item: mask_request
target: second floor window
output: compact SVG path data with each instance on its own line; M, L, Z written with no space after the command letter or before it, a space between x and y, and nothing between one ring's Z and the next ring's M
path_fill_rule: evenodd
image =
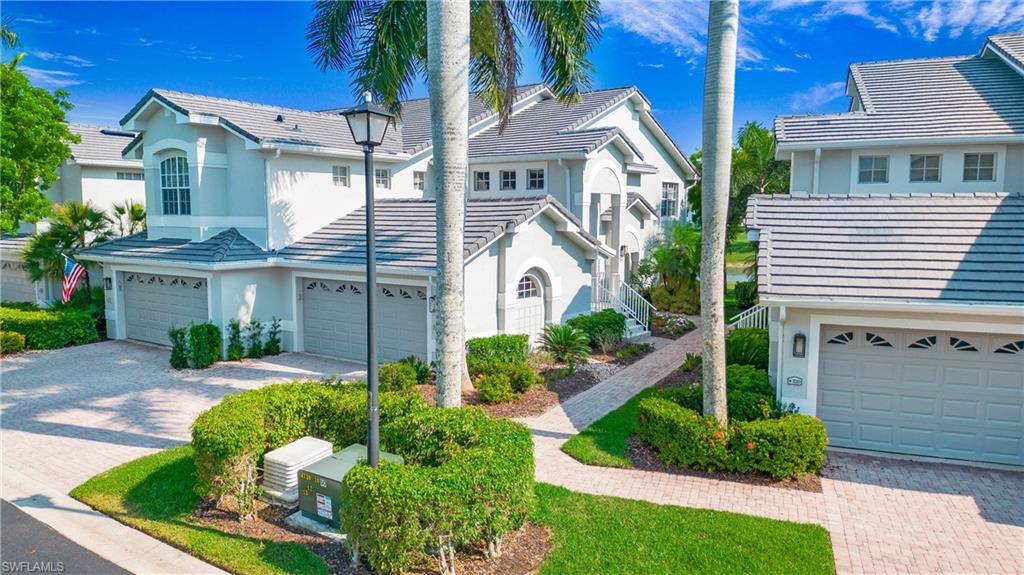
M116 172L116 180L126 180L139 181L144 180L144 176L143 172Z
M413 189L419 191L425 191L425 172L419 171L413 171Z
M964 155L964 162L963 181L995 181L995 153L970 153Z
M527 169L527 189L536 190L544 189L545 185L545 174L544 169Z
M337 187L347 187L350 185L349 180L349 166L338 166L336 165L332 167L333 177L333 185Z
M516 170L500 170L500 189L504 191L515 190L517 186L516 177Z
M390 169L382 168L375 168L375 181L376 185L390 190L391 184L391 174Z
M164 215L191 215L189 168L187 158L183 156L174 156L162 160L160 164L160 179L162 210Z
M940 155L910 155L910 182L940 182Z
M490 191L490 172L486 171L474 171L474 191Z
M678 217L678 204L679 184L675 182L662 182L661 217Z
M859 170L858 183L888 183L888 168L889 156L859 156Z

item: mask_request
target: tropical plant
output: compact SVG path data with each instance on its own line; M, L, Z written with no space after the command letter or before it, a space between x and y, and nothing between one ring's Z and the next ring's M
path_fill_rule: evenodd
M276 317L272 317L271 323L268 329L267 340L264 346L264 350L265 355L271 356L280 354L282 350L281 333L281 320Z
M245 347L243 342L241 325L239 319L231 319L228 324L228 339L226 356L229 361L241 361L245 355Z
M725 265L725 248L730 182L736 53L739 19L739 0L717 0L710 3L703 109L703 156L701 214L702 225L701 280L701 324L703 340L703 412L719 422L727 422L724 307Z
M115 204L112 208L112 213L107 215L107 219L113 232L118 236L124 236L134 234L146 230L146 212L144 204L125 199L122 203Z
M571 104L590 86L592 68L587 55L599 36L599 1L439 2L388 0L377 2L319 0L314 7L314 17L307 29L308 48L320 69L350 70L356 94L371 92L381 103L400 114L400 102L421 72L426 71L432 123L432 139L437 195L437 310L435 326L437 369L437 404L451 408L461 404L461 391L471 388L465 359L463 295L463 230L468 141L468 93L471 81L481 100L499 115L499 131L506 127L512 112L520 66L518 35L524 28L538 48L542 78L561 101Z
M690 161L693 166L698 177L688 189L687 194L687 200L689 205L691 221L694 225L701 226L701 211L702 205L701 201L702 191L702 182L699 176L702 172L703 166L703 155L701 150L697 150L689 156Z
M56 205L48 229L33 236L27 243L22 255L27 270L35 282L49 277L58 281L62 279L65 262L63 254L74 259L79 251L96 243L109 240L112 236L105 216L90 203L70 201ZM88 275L83 277L86 288L90 288Z
M19 36L13 28L14 17L10 15L5 15L0 22L0 46L6 49L13 49L21 46L21 42Z
M566 363L571 371L588 356L590 351L589 338L585 332L567 324L549 324L544 329L541 340L541 346L543 350L551 354L557 361Z
M263 338L264 326L259 320L252 318L245 328L245 337L247 345L246 357L253 358L259 358L265 355Z
M3 88L0 98L0 133L4 134L0 142L0 231L15 234L21 221L34 223L51 214L51 203L44 193L58 177L57 168L72 155L68 144L80 141L80 137L70 131L64 114L72 108L67 91L59 90L51 93L42 88L30 85L28 78L18 69L16 60L0 66L0 84ZM9 40L8 29L5 24L4 42Z
M771 194L784 193L788 191L790 173L790 162L776 159L775 138L772 131L755 122L751 121L744 124L738 134L737 146L732 152L732 176L730 193L731 197L728 216L727 245L740 229L746 212L747 201L752 194Z
M699 309L701 233L688 225L678 222L667 224L659 238L652 247L649 259L651 268L655 274L655 283L649 291L653 303L660 310L678 313L694 314Z

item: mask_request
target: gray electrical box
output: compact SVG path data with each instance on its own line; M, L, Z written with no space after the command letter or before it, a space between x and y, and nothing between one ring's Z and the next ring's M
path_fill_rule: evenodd
M306 518L330 525L335 528L340 527L339 507L340 503L341 484L348 471L367 458L367 447L361 444L353 444L327 458L323 459L304 468L299 471L299 507L302 514ZM381 452L381 459L385 461L403 463L402 456Z

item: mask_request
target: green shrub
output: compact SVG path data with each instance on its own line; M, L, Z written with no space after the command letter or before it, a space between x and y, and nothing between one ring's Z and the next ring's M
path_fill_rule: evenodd
M767 369L769 358L769 337L767 329L745 328L738 328L731 331L726 338L726 360L728 364L752 365L760 369Z
M757 302L757 281L740 281L735 283L733 289L738 308L747 309L754 306Z
M519 424L488 416L479 408L451 409L427 408L391 421L380 429L383 448L405 457L405 465L383 464L376 468L360 465L347 474L343 483L341 504L342 529L377 572L388 574L409 571L425 553L432 555L440 561L452 561L456 549L464 545L480 545L494 554L500 553L502 537L522 526L535 505L532 441L529 431Z
M544 329L541 341L541 346L544 351L552 355L557 361L567 363L571 371L589 355L589 338L584 332L568 324L561 325L555 324L549 324Z
M767 372L748 366L733 365L727 367L727 409L730 421L745 421L778 418L781 414L778 408L773 389L769 381ZM662 397L699 413L703 413L703 386L697 386L667 389L662 392Z
M467 355L480 359L496 359L507 362L528 361L529 357L529 336L525 334L501 334L493 336L470 339L466 342L467 348Z
M259 358L265 356L263 338L263 333L264 329L262 323L254 318L247 324L245 337L247 346L246 357L253 358Z
M417 383L417 376L415 368L407 363L397 362L387 363L380 366L378 372L379 388L381 392L390 391L399 391L404 392L411 391Z
M19 353L25 349L26 339L24 335L13 331L0 331L0 354L6 355L7 354Z
M4 303L0 310L0 331L11 331L24 335L26 349L56 349L99 341L99 336L94 318L88 311L65 308L45 309L15 309Z
M802 415L787 415L781 418L735 422L726 428L721 427L712 416L703 416L664 397L650 397L641 401L638 407L637 433L640 438L657 449L662 460L675 466L705 470L746 473L755 472L767 474L779 480L817 472L824 462L827 439L824 425L815 418Z
M282 350L281 337L281 322L279 318L273 317L268 331L267 340L263 350L265 354L271 356L280 354Z
M36 311L40 309L36 303L24 301L4 301L0 304L0 308L5 308L23 311Z
M188 329L183 327L172 327L168 329L168 338L171 344L171 349L169 362L172 368L177 369L183 369L187 368L189 364L188 341Z
M245 355L245 348L242 338L241 325L238 319L229 320L228 330L227 359L231 361L240 361Z
M600 349L602 353L607 355L621 343L623 338L621 333L617 333L611 330L606 329L601 331L597 334L596 341L596 347Z
M617 360L623 360L647 353L653 349L653 345L648 343L630 343L625 346L614 354Z
M728 365L726 370L727 384L728 389L746 391L774 397L775 390L771 383L767 371L750 365Z
M513 391L510 379L505 373L498 372L489 374L480 374L474 379L473 384L480 397L485 403L492 404L497 404L510 402L516 400L519 396Z
M650 293L652 303L656 309L673 313L692 315L699 313L700 309L700 296L699 285L693 284L692 286L679 288L674 292L670 291L663 285L655 286Z
M190 324L188 338L188 359L189 367L196 369L206 368L222 358L222 348L223 344L221 331L218 325L211 322L205 322L200 324Z
M687 352L683 363L679 369L683 372L692 372L702 367L702 356L699 354Z
M527 362L506 362L492 359L486 360L481 360L473 358L467 364L470 376L476 378L481 375L489 376L494 375L502 375L508 378L512 390L516 393L525 393L534 385L543 382L543 378L534 371Z
M610 334L603 337L617 336L621 339L626 327L626 316L613 309L608 308L591 314L575 316L566 321L567 324L583 332L587 337L590 346L595 348L600 346L603 334Z
M417 384L426 384L430 382L432 374L429 364L428 364L415 355L411 355L398 361L402 363L412 366L416 373Z

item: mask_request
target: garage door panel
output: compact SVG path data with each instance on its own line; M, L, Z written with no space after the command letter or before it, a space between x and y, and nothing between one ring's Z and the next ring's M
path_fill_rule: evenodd
M828 428L832 444L837 446L1024 465L1024 353L993 353L1000 347L990 343L988 336L911 330L896 334L865 328L825 326L822 337L838 337L841 343L823 344L819 374L818 413ZM893 347L878 345L881 337ZM979 351L965 351L966 345ZM874 344L869 338L869 333L875 336ZM1006 340L991 338L996 343Z
M4 301L27 301L32 302L36 301L35 292L35 286L28 272L22 262L3 261L0 265L0 298Z
M123 273L123 288L127 338L165 345L170 344L166 332L172 327L185 327L192 323L201 323L207 321L209 316L207 286L206 280L202 278L156 274Z

